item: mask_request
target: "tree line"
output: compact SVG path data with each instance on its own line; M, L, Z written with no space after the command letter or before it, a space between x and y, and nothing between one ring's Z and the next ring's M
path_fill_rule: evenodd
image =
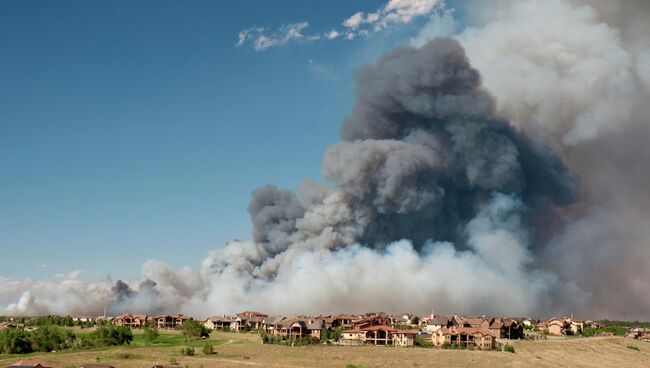
M92 348L104 346L122 345L129 344L133 339L133 333L129 327L108 325L99 327L93 332L86 334L76 334L72 331L61 327L57 325L44 325L30 331L14 328L8 328L0 331L0 353L7 354L25 354L33 352L48 352L71 348Z

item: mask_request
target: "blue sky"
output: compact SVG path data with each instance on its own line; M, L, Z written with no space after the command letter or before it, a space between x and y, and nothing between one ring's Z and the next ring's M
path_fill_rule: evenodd
M80 268L88 278L110 275L116 278L137 276L144 260L161 258L176 267L198 264L208 250L232 239L250 239L250 226L246 207L253 189L269 183L293 189L306 178L320 179L321 156L328 145L338 141L340 120L348 113L353 102L353 71L385 51L417 34L426 18L352 40L297 41L259 52L249 45L236 47L239 32L251 27L266 27L271 32L286 23L309 21L305 32L323 33L358 11L370 12L382 7L387 1L327 1L134 1L114 2L84 1L0 1L0 261L0 277L41 279Z

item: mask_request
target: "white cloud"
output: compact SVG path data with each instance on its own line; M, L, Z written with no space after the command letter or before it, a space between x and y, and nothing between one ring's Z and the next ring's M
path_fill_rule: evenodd
M373 12L367 12L359 11L347 18L342 23L343 29L339 30L335 28L321 34L306 35L302 32L310 25L306 21L285 25L274 31L261 27L252 27L239 32L237 46L240 47L246 44L251 44L256 51L263 51L269 48L284 45L294 41L308 42L321 39L330 40L340 38L348 40L352 40L360 36L366 36L396 25L409 23L419 17L432 14L435 10L444 8L444 0L389 0L387 4Z
M307 35L302 32L309 26L309 22L300 22L281 26L279 29L273 32L269 32L268 28L254 27L244 30L239 33L237 47L241 47L247 43L251 43L256 51L263 51L269 48L286 44L293 41L301 41L306 42L316 40L322 38L318 35Z
M334 29L333 29L328 32L325 33L325 38L329 40L335 39L342 35L340 33Z

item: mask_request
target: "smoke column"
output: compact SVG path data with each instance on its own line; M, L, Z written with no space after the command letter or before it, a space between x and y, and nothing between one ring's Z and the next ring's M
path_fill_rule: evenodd
M650 8L645 2L616 4L552 0L548 1L503 1L488 7L478 2L474 8L473 26L439 39L441 27L427 26L412 43L389 52L357 73L356 103L342 125L342 141L326 150L322 170L329 184L307 181L294 192L268 186L256 190L248 207L253 227L252 241L235 241L210 251L200 268L172 269L162 261L148 261L142 268L142 281L85 283L72 274L59 283L1 280L0 312L15 314L68 313L100 313L107 299L112 312L182 312L199 316L257 308L275 314L357 312L373 310L425 312L433 309L449 312L521 315L582 314L592 318L648 318L650 269L649 225L650 201L647 165L650 161L648 104L650 80L647 14Z

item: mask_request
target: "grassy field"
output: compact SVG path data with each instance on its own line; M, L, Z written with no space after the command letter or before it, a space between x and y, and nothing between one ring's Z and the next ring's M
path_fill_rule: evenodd
M358 367L554 367L650 367L650 344L618 337L570 338L560 338L543 341L527 341L515 342L516 353L484 351L467 351L417 348L323 346L319 345L296 347L261 345L256 334L213 333L208 342L214 345L215 355L206 355L201 352L206 340L186 343L179 333L161 333L157 343L151 346L146 345L142 335L136 334L133 343L128 346L89 350L71 350L49 353L37 353L25 355L0 355L0 367L6 367L17 360L31 358L40 359L58 368L70 368L92 363L109 364L119 368L146 368L156 364L170 365L170 360L175 359L180 368L239 367L345 367L351 364ZM180 347L195 346L197 355L190 357L180 355Z

